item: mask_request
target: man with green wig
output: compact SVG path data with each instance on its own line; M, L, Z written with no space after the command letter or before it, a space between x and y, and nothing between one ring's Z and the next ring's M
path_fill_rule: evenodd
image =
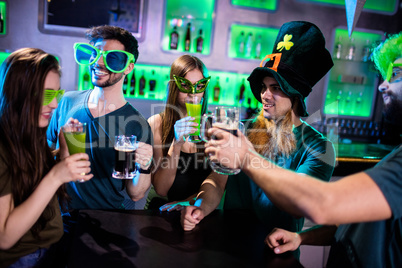
M273 163L265 159L255 151L245 136L240 133L235 137L229 133L224 133L213 127L208 134L213 135L218 139L207 143L205 152L210 155L211 161L219 161L223 159L230 163L229 168L241 168L264 192L271 200L285 211L296 216L303 216L323 226L296 233L280 229L276 229L268 235L265 241L276 254L296 250L301 244L316 245L331 244L331 249L326 267L402 267L402 144L400 144L379 163L374 167L365 171L348 176L337 181L329 183L305 176L280 168ZM384 80L379 86L384 102L384 118L402 128L402 33L390 37L373 51L373 59ZM260 169L256 163L260 163Z

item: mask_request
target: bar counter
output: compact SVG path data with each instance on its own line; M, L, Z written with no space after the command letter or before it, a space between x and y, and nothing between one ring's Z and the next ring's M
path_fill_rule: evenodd
M334 171L333 176L345 176L359 172L367 169L372 167L376 164L396 147L392 145L376 144L355 143L349 144L337 143L339 144L334 144L335 148L336 156L336 166Z
M148 210L116 211L88 210L80 210L76 228L73 238L72 251L70 255L68 267L165 267L282 267L302 267L299 261L291 254L275 255L263 242L268 232L255 216L249 211L216 210L202 221L193 231L184 232L180 224L180 212L163 212Z

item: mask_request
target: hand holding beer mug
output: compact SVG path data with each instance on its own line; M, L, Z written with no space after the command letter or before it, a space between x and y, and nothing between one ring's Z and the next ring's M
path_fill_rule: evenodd
M70 122L68 123L62 127L62 129L69 153L71 155L78 153L85 153L86 130L86 123L80 123ZM85 182L83 181L78 181L81 182Z
M115 164L113 172L111 177L118 179L133 179L136 173L135 152L137 148L136 136L134 135L127 137L125 135L115 136L115 142L114 146L115 154Z
M187 108L187 114L192 117L195 118L194 122L198 124L197 129L196 131L188 136L187 141L195 143L198 143L202 141L200 135L200 128L201 114L203 98L195 95L188 95L185 100L186 110Z
M232 134L236 136L239 129L244 134L244 125L240 122L239 117L239 110L235 107L216 107L214 114L204 114L202 118L201 136L204 141L208 142L211 138L207 136L207 131L211 126L211 122L213 127L219 128ZM218 163L210 161L210 165L212 169L216 172L220 174L227 175L234 175L239 173L241 169L235 169L229 168L224 166L224 163Z

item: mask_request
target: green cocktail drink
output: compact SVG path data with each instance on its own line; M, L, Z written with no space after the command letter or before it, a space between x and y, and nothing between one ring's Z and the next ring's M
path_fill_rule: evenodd
M197 131L191 134L188 135L193 136L199 136L200 134L200 129L201 113L202 105L201 103L197 104L191 103L185 103L188 115L195 118L196 119L192 121L196 122L198 125L197 127L196 125Z
M85 153L85 145L86 133L84 132L64 132L64 136L67 144L70 155L72 155L78 153Z
M68 123L62 127L62 130L65 138L69 153L71 155L78 153L85 153L86 127L86 123Z

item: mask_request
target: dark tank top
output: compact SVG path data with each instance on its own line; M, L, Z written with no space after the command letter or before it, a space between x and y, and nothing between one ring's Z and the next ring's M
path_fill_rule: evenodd
M187 198L192 195L199 192L199 189L202 183L207 177L211 173L211 169L208 162L204 156L204 153L200 152L194 153L189 153L181 152L176 174L174 181L167 195L169 202L182 200Z

